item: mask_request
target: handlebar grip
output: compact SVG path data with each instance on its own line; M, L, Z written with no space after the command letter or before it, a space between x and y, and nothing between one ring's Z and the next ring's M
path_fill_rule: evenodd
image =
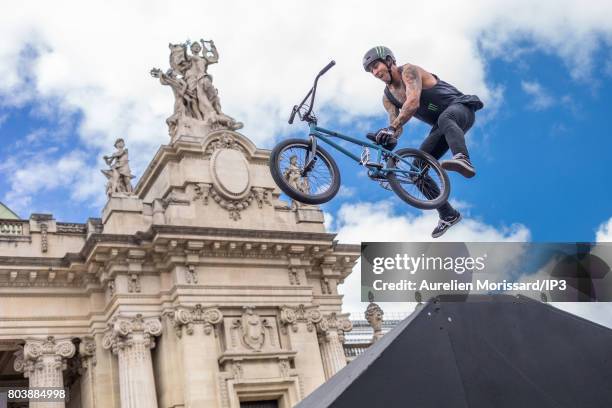
M331 62L320 71L319 76L323 75L325 73L336 64L334 60L331 61Z
M292 113L291 111L290 117L288 121L289 124L292 124L294 120L294 118L298 110L298 106L296 105L295 104L293 108L292 109Z

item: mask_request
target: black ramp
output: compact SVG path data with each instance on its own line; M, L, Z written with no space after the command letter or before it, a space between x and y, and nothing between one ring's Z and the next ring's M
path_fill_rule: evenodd
M425 408L451 407L488 408L532 407L545 408L612 408L612 330L529 298L504 295L486 296L470 296L467 302L448 302L449 296L440 296L411 315L364 353L298 404L298 408L412 407Z

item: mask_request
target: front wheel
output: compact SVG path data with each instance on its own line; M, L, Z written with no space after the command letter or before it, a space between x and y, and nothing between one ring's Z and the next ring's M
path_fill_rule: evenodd
M450 192L450 182L447 174L434 157L427 153L417 149L405 148L399 150L387 160L388 179L390 187L402 200L419 209L436 209L443 205L448 199Z
M319 146L317 146L313 161L311 161L311 145L308 140L298 139L286 139L274 147L270 156L270 168L273 179L282 191L293 199L305 204L321 204L329 201L336 195L340 187L340 175L337 165L331 155ZM304 169L308 163L312 163L308 169Z

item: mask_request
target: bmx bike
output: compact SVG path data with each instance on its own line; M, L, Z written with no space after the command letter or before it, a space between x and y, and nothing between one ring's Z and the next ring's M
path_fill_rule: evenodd
M300 120L309 124L309 139L292 138L283 140L272 149L270 159L270 168L273 179L282 191L291 198L305 204L321 204L329 201L338 193L341 183L340 173L337 164L331 155L316 142L320 140L326 143L366 168L368 177L380 183L382 187L391 190L402 200L419 209L436 209L447 201L450 191L450 182L447 174L434 157L418 149L403 148L393 152L376 143L376 133L368 133L366 137L374 143L348 136L335 131L319 127L313 109L318 79L336 64L333 60L317 74L313 86L300 104L293 107L288 123L292 124L297 113ZM334 137L362 148L360 157L333 140Z

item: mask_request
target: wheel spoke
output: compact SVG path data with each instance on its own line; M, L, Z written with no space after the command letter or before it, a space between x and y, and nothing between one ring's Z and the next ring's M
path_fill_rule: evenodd
M278 156L278 168L285 179L290 188L298 193L309 195L318 195L325 194L333 185L334 175L333 170L329 162L318 152L315 155L316 160L310 168L307 174L303 175L304 168L307 162L307 157L310 156L310 149L304 145L288 145ZM294 163L290 162L295 155Z

